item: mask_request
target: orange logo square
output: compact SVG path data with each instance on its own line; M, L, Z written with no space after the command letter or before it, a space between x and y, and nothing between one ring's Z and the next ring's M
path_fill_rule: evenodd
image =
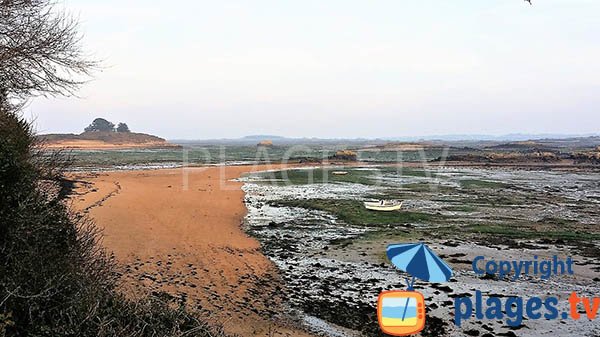
M421 293L413 291L385 291L379 294L377 307L378 319L381 330L387 334L395 336L405 336L415 334L423 330L425 322L425 307L424 298Z

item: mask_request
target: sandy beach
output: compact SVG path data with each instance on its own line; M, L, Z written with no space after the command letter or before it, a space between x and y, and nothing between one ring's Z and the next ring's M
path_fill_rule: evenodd
M506 326L502 321L467 321L461 329L452 323L454 297L480 290L491 296L508 293L523 297L533 294L553 294L563 300L572 290L588 297L595 288L598 252L594 242L597 214L595 200L597 173L556 170L474 168L469 166L431 164L429 174L418 169L420 163L405 163L402 168L345 163L346 175L330 175L331 183L308 184L308 176L320 180L324 172L334 167L287 171L291 184L264 183L284 179L276 172L251 175L244 183L235 179L252 172L282 169L298 165L221 166L72 174L76 186L72 199L75 208L88 213L104 231L104 246L114 254L122 272L122 291L133 296L151 294L176 305L185 305L216 324L222 324L227 333L245 336L310 336L299 327L302 320L316 330L323 326L333 336L375 335L379 332L373 302L381 290L404 289L401 274L381 255L388 243L425 241L449 263L456 273L451 282L440 286L416 283L430 305L424 336L440 336L469 331L491 331L510 336L515 328ZM491 259L527 259L533 256L570 256L578 262L575 276L542 282L530 278L514 281L480 278L469 269L475 256L482 254ZM391 220L369 213L361 213L360 201L372 195L393 195L405 201L404 209ZM517 328L529 329L531 336L542 336L555 328L553 321L529 320ZM561 321L563 330L573 335L583 335L593 330L593 322ZM578 200L577 222L556 217L570 207L572 200ZM523 231L523 237L486 235L485 228ZM577 184L592 194L584 199L577 192L563 187ZM293 318L288 306L303 313ZM391 231L388 224L392 222L401 224Z
M242 166L112 172L96 174L87 173L75 174L76 187L72 200L75 208L87 212L104 231L103 245L114 254L123 273L122 286L125 292L132 295L150 293L190 307L212 317L223 326L226 332L246 336L310 336L291 325L282 309L284 289L274 265L261 252L259 242L245 234L241 226L246 213L242 183L230 181L248 172L283 167L280 165L264 166Z

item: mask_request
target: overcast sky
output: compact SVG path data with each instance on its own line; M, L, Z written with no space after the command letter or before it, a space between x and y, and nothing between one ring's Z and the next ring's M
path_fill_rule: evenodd
M94 58L103 60L103 69L95 74L95 79L83 87L78 98L37 98L27 107L28 115L35 117L39 132L80 132L94 117L103 117L115 122L127 122L133 131L147 132L171 139L196 139L236 137L252 134L271 134L296 137L396 137L438 134L593 133L600 132L600 0L533 0L533 7L522 0L258 0L231 1L69 0L63 4L80 20L85 48Z

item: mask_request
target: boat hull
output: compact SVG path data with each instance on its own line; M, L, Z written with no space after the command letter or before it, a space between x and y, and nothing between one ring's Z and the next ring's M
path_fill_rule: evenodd
M399 210L401 209L401 205L394 205L392 206L365 206L365 208L369 210L380 211L394 211Z
M402 205L402 202L398 203L389 203L373 202L364 202L364 204L365 208L369 210L380 211L393 211L400 210Z

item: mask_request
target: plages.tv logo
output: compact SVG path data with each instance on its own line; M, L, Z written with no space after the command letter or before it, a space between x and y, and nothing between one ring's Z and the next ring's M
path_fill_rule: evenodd
M423 243L411 243L409 244L392 244L387 247L387 256L394 266L411 275L412 279L406 278L408 290L400 290L384 291L380 293L377 304L377 311L380 328L384 333L395 336L405 336L415 334L424 329L426 316L424 296L413 289L415 278L429 282L447 282L453 274L451 268L428 247Z

